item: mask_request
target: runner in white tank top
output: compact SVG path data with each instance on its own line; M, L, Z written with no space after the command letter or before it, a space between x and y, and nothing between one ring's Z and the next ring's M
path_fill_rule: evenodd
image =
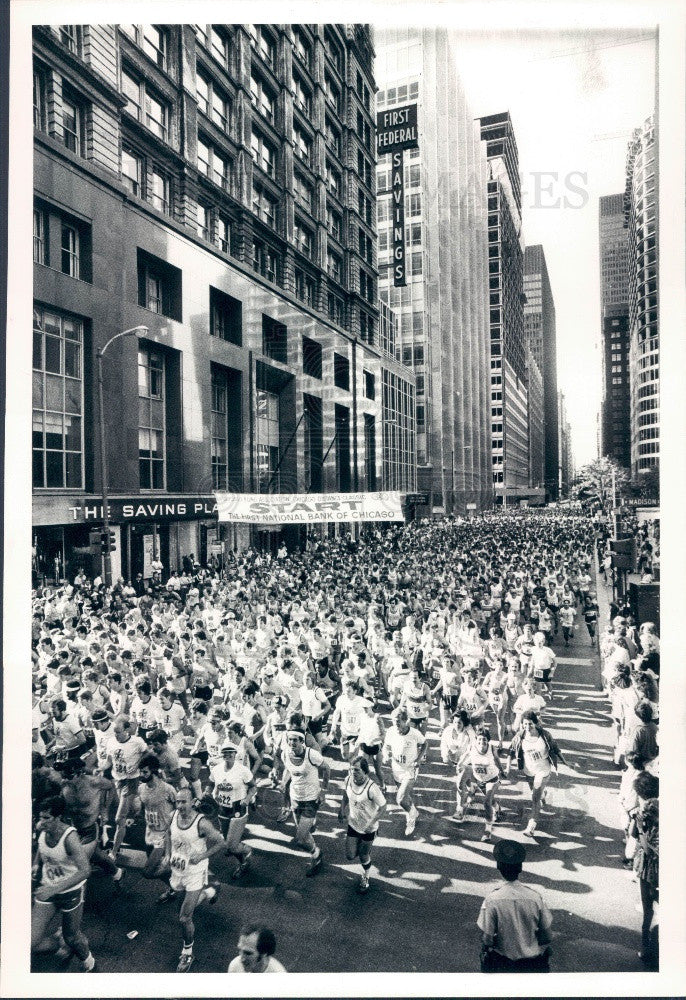
M219 886L216 882L208 886L208 861L211 856L225 847L223 837L207 818L197 812L193 804L193 794L190 788L186 787L176 791L176 808L165 836L165 851L163 862L170 871L170 890L161 897L161 902L171 897L178 891L185 893L179 914L183 937L183 947L176 972L188 972L193 962L194 927L193 916L195 908L206 899L212 905L216 900Z
M43 800L40 805L37 828L39 835L33 870L35 876L41 867L41 884L35 892L31 918L31 949L36 952L55 951L60 942L46 935L56 913L61 913L62 946L66 949L65 957L69 958L73 951L81 961L83 971L94 972L95 964L87 939L81 930L84 889L90 869L88 859L74 827L67 825L62 819L65 807L65 801L60 795Z
M504 771L496 755L495 749L490 745L490 732L483 727L478 727L475 731L475 738L470 750L468 770L472 780L472 794L479 792L484 793L485 830L481 838L482 842L490 842L493 824L497 821L501 809L494 799L501 779L504 775Z
M349 776L345 784L338 816L343 823L347 816L346 857L350 862L358 858L362 868L362 874L357 890L364 894L369 888L369 873L371 866L371 848L379 826L379 821L386 809L386 799L378 785L369 778L369 761L364 757L358 757L351 764Z

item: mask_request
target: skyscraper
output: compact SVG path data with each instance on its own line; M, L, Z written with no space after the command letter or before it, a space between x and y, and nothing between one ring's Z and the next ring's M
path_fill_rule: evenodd
M393 234L391 223L391 156L380 156L377 171L377 210L379 249L379 293L399 317L398 355L416 373L418 490L429 492L433 512L464 510L468 503L481 507L492 504L487 293L486 157L455 68L453 40L447 30L403 28L375 31L377 98L379 112L416 102L418 109L418 148L404 152L407 285L395 287L391 265Z
M627 153L627 177L625 195L625 209L629 240L629 357L630 379L631 470L634 478L659 465L659 324L658 279L659 255L657 206L658 196L658 147L655 121L652 115L633 134Z
M524 276L523 283L526 300L524 306L524 324L526 341L543 377L544 414L544 481L548 499L557 499L559 479L559 438L555 307L543 248L540 244L526 247L524 257Z
M529 456L528 409L523 309L523 247L518 151L509 111L480 118L481 136L486 142L488 161L488 266L491 361L492 448L493 480L496 501L502 503L528 495L529 477Z
M628 230L625 224L624 196L620 193L599 198L599 243L602 349L601 453L629 469L631 458L629 343L629 279Z

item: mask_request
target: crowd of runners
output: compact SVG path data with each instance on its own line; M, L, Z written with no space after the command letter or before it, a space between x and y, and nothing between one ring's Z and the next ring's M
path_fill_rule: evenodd
M211 858L221 852L233 859L235 882L261 859L243 842L256 808L292 831L307 860L303 875L315 877L324 857L317 839L317 814L332 788L343 833L339 856L359 865L359 893L369 891L375 835L400 810L406 836L412 838L419 815L413 789L429 755L439 760L451 792L455 837L478 817L481 841L489 842L500 816L500 782L524 780L531 792L523 836L535 838L548 783L559 766L571 770L545 721L556 691L557 654L580 629L591 647L601 641L603 673L617 730L616 765L626 768L619 797L626 814L627 858L645 857L647 814L656 813L659 641L650 627L637 634L626 615L617 615L599 637L594 565L597 530L585 515L537 512L429 522L369 530L361 538L311 539L305 551L264 555L251 550L230 556L222 568L185 567L166 576L159 565L150 584L118 582L110 591L80 573L73 582L34 590L32 620L34 864L33 950L56 952L67 964L74 954L87 972L96 966L80 922L88 876L98 866L126 892L124 853L132 829L144 824L145 876L159 881L159 902L178 902L182 949L176 971L189 971L194 959L194 912L199 905L215 905L223 885L212 873ZM646 911L657 885L641 859L636 864Z

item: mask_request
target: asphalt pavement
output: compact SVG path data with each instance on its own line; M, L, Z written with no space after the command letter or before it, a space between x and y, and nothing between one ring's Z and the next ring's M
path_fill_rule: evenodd
M250 870L237 881L230 878L234 862L220 855L210 863L214 874L223 884L217 904L197 909L194 973L225 971L235 952L240 926L244 921L262 920L277 933L277 956L290 972L478 972L480 943L476 921L482 899L499 878L493 859L493 844L482 843L483 813L478 801L460 827L447 818L454 810L454 788L438 753L439 727L436 719L429 725L429 754L417 783L418 823L411 838L404 835L404 816L394 805L384 819L373 850L372 889L363 897L356 890L360 869L344 860L344 832L335 820L345 766L331 750L332 784L315 833L324 853L324 863L315 878L305 877L307 857L294 847L292 821L280 824L263 807L251 816L246 841L254 849ZM499 792L503 813L493 838L510 837L526 844L527 855L522 880L540 889L554 915L553 972L611 972L644 971L637 957L640 944L639 888L621 865L622 843L616 794L620 775L613 765L608 704L599 690L598 656L581 621L568 648L557 637L554 647L558 660L554 698L544 717L568 762L552 780L535 839L523 834L529 811L529 790L514 770ZM120 891L103 874L91 877L83 924L101 972L174 972L181 944L177 904L157 904L163 884L145 880L137 867L129 868ZM36 957L33 971L58 971L54 957Z

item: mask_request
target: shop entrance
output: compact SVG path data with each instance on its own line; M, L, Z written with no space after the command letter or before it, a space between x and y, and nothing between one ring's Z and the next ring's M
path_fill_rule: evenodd
M169 524L160 525L146 524L137 525L131 523L130 530L130 563L128 579L134 580L140 572L144 579L150 579L152 575L152 561L157 554L164 566L164 575L169 573Z

